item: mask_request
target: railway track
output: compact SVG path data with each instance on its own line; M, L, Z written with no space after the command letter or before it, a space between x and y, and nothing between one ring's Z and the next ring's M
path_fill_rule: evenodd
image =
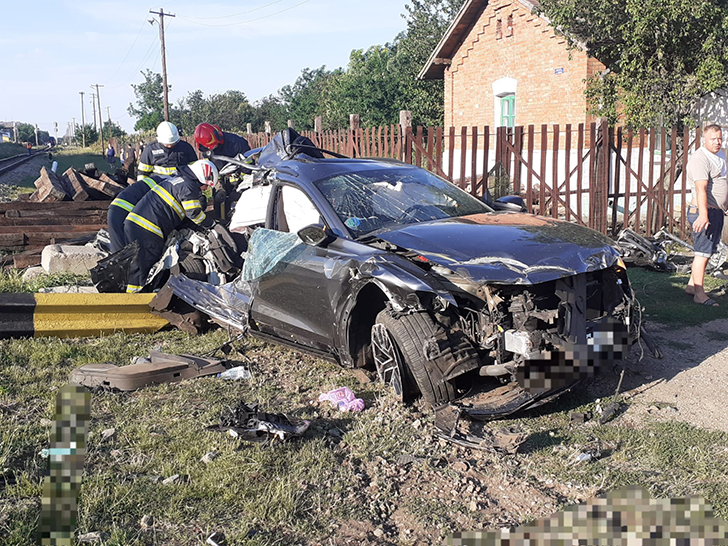
M0 176L15 169L17 167L23 164L33 158L41 154L45 154L51 147L47 147L32 153L31 155L23 154L0 159Z

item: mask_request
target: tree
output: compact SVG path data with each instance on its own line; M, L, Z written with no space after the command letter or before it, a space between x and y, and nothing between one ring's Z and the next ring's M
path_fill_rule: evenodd
M570 47L582 49L605 65L607 69L588 79L586 95L590 105L590 113L606 117L614 124L622 115L627 125L634 127L651 125L659 121L668 126L692 125L691 111L697 100L706 94L728 84L728 13L723 2L710 0L541 0L541 12L547 16L557 32L565 37Z
M103 125L103 135L106 140L115 137L121 137L126 136L126 132L121 128L121 126L114 122L106 121Z
M244 93L235 90L231 90L205 98L202 90L197 90L188 94L186 98L180 100L177 106L173 108L170 114L171 121L176 124L183 134L192 135L198 123L206 122L220 126L224 130L235 132L242 132L252 117L252 108Z
M254 103L251 115L251 121L254 132L262 132L265 128L265 121L270 121L273 131L279 131L287 126L287 111L285 106L280 98L274 95L270 95Z
M208 120L208 104L201 89L188 93L187 97L179 100L177 106L172 107L170 113L171 120L184 135L193 135L196 126L200 123Z
M234 90L228 90L223 93L210 96L207 101L208 114L209 118L206 121L220 126L221 128L232 131L242 132L252 117L252 109L248 101L246 96L243 92Z
M28 142L35 143L35 128L33 125L25 123L20 123L16 125L16 129L19 142Z
M280 99L288 119L292 119L295 123L297 129L304 130L310 130L314 128L314 120L320 114L323 118L326 126L331 126L331 105L332 97L331 93L335 81L343 75L343 69L337 69L329 72L324 65L316 69L304 68L294 84L285 86L279 92ZM337 128L343 126L340 124L333 124Z
M94 127L93 123L89 123L82 126L76 123L75 132L75 137L74 142L80 145L83 143L83 134L85 131L85 142L87 146L89 146L97 141L99 137L98 131Z
M137 131L142 131L153 130L164 120L163 83L161 74L153 73L150 69L141 73L144 77L145 81L138 85L131 84L136 97L136 104L130 104L127 110L131 117L137 118L134 128Z
M347 69L333 86L330 108L330 115L339 127L348 125L348 114L359 114L363 125L368 126L375 126L397 122L403 99L400 76L391 67L397 53L397 45L388 43L371 47L365 51L356 49L352 51Z
M395 41L397 48L396 57L391 64L392 71L399 83L401 96L400 103L396 106L397 110L412 110L414 125L442 125L444 121L444 82L439 80L422 81L416 78L419 73L454 19L466 0L411 0L410 4L405 5L407 26L406 31L398 36Z

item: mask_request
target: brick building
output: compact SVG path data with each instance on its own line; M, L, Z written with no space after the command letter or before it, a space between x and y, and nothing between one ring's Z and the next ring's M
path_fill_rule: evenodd
M538 0L467 0L419 75L421 79L445 79L445 127L541 125L588 123L595 120L586 114L585 79L605 67L582 51L569 51L563 38L557 36L544 18L531 13Z

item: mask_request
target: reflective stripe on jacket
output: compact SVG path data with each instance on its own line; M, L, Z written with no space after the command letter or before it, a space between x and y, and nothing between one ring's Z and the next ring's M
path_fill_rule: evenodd
M212 219L205 214L200 203L201 190L199 181L188 167L180 167L181 176L161 180L136 204L125 220L133 222L150 232L162 238L166 238L172 230L181 224L186 217L190 218L195 224L206 226L212 223Z
M187 165L197 160L197 155L193 147L185 141L180 140L173 147L169 148L157 142L147 145L144 149L141 155L139 164L137 169L140 175L153 173L162 176L174 176L178 174L177 167L181 165Z
M117 206L129 212L131 212L133 208L157 183L153 178L145 177L140 180L130 185L117 195L117 197L111 202L111 206Z

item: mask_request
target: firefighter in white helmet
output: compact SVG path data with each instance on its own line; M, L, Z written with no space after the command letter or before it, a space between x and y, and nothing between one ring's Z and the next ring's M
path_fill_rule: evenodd
M126 245L138 240L139 246L138 258L131 264L127 286L127 293L138 292L144 287L151 267L158 261L164 250L167 236L187 218L199 226L206 228L211 227L214 222L213 218L205 214L201 203L202 191L207 186L214 186L218 179L218 170L210 160L204 159L187 166L179 166L179 176L162 179L135 205L124 221L124 234Z
M141 155L137 171L138 173L137 180L141 180L142 178L151 174L163 176L176 176L178 165L188 165L197 160L197 154L191 144L181 139L177 128L174 124L164 121L157 126L157 141L145 147Z

